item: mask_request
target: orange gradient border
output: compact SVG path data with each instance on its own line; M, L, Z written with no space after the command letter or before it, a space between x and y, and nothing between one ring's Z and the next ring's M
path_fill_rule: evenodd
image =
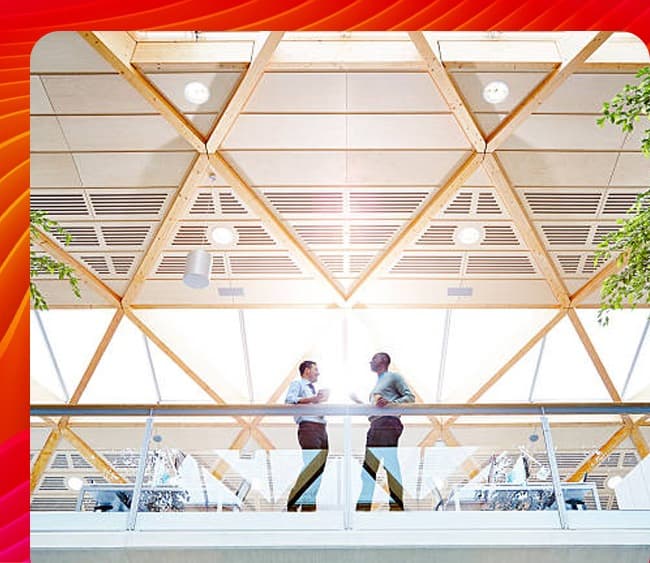
M209 2L202 0L146 0L125 3L103 0L60 0L56 2L39 0L3 0L0 42L0 297L0 375L2 382L0 405L0 561L25 561L29 559L28 411L29 333L28 267L29 149L29 60L32 47L44 34L59 30L199 29L204 30L512 30L536 31L567 30L607 30L632 32L648 43L650 39L650 3L646 0L526 0L514 1L434 0L358 0L354 1L296 0L222 0Z

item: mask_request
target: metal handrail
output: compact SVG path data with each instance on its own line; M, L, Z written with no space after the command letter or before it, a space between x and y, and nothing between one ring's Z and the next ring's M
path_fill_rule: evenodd
M97 404L78 405L34 404L30 407L30 416L221 416L284 416L323 415L328 416L435 415L464 416L481 415L538 415L633 414L650 415L650 403L501 403L483 404L421 403L379 408L367 405L332 404L302 405L231 404L225 405L184 404L160 404L113 405Z

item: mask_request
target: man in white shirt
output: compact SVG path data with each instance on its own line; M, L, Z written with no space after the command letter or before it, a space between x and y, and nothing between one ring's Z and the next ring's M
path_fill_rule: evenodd
M287 502L287 510L293 512L300 510L304 512L316 510L316 499L325 467L328 453L328 438L325 417L317 415L294 417L298 427L298 440L303 452L304 466L289 494ZM319 372L316 362L309 360L301 362L299 368L300 378L292 382L288 390L285 403L290 404L316 404L326 401L328 397L328 391L322 389L317 392L313 384L318 380Z

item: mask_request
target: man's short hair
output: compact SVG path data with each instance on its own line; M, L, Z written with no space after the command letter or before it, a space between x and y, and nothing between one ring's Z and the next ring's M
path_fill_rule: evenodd
M299 368L299 372L301 376L303 375L306 369L311 368L315 365L316 365L316 361L307 360L300 363Z
M391 362L391 358L389 354L384 352L378 352L377 355L381 357L385 363L386 367L389 367Z

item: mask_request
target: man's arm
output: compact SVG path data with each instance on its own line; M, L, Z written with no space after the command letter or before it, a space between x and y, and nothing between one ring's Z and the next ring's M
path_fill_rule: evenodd
M300 391L301 387L299 381L295 381L290 384L285 401L286 404L309 404L316 403L320 402L323 396L320 393L311 397L300 397Z
M412 403L415 401L415 397L413 393L402 376L398 374L395 374L395 378L394 385L397 391L401 396L393 402L396 403Z

